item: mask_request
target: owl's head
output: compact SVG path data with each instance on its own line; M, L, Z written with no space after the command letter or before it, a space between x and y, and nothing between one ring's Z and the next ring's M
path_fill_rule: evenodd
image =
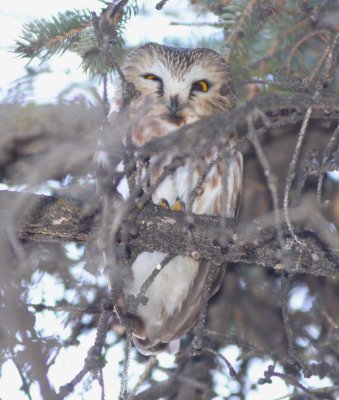
M218 53L210 49L204 48L191 49L187 48L179 48L153 43L148 43L133 50L126 59L123 68L126 80L132 82L139 93L139 97L135 101L140 104L145 98L150 99L156 104L159 116L167 116L175 122L186 119L186 123L222 111L230 109L234 103L234 97L230 82L228 67L223 57Z

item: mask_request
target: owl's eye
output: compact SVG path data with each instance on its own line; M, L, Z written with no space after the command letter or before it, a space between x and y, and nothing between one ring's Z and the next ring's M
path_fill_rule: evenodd
M162 79L155 75L151 73L147 73L141 76L143 77L143 78L150 81L154 81L158 84L156 86L157 90L156 92L159 96L163 96L163 84Z
M192 86L191 90L194 91L207 92L209 88L209 84L208 82L204 80L200 80L193 83Z
M155 75L153 74L147 74L143 75L143 78L147 80L161 81L161 79Z

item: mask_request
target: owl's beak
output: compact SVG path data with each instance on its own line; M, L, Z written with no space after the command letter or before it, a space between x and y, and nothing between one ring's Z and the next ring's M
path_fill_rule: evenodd
M169 108L171 116L176 117L176 114L178 110L179 106L179 102L178 95L174 96L171 96L170 99L170 103Z
M183 124L184 120L183 116L177 114L180 108L179 105L179 100L178 95L176 95L170 97L170 105L168 106L169 112L169 119L171 123L174 123L179 126L182 124Z

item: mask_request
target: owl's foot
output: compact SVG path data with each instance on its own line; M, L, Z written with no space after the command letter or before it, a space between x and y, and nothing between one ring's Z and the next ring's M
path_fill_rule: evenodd
M161 200L159 202L159 206L166 209L170 209L170 208L169 204L167 200L163 198L161 198Z
M184 211L185 209L185 203L182 201L178 199L176 201L171 208L168 202L165 198L161 198L158 205L163 208L177 212Z
M184 211L185 209L185 203L182 201L178 199L176 201L171 208L172 211L181 212L179 211Z

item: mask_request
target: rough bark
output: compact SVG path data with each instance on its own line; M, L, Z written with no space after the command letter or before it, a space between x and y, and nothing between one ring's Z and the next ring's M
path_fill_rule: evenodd
M192 221L188 222L184 214L166 210L150 203L126 224L133 225L133 232L129 245L133 253L144 251L161 251L167 253L189 255L197 258L212 259L218 263L229 262L241 262L293 273L303 273L332 278L339 278L338 268L339 256L335 249L339 247L335 236L322 229L323 217L319 214L311 213L312 205L308 202L294 212L298 236L304 241L304 246L295 246L289 236L288 230L283 226L286 248L279 251L280 245L277 239L277 231L271 216L261 220L245 221L226 220L222 225L219 217L200 215L194 215ZM90 233L97 228L95 214L83 216L84 202L70 199L16 192L0 191L0 211L3 223L7 219L7 223L14 224L16 233L19 239L46 242L71 242L86 243L90 238Z

